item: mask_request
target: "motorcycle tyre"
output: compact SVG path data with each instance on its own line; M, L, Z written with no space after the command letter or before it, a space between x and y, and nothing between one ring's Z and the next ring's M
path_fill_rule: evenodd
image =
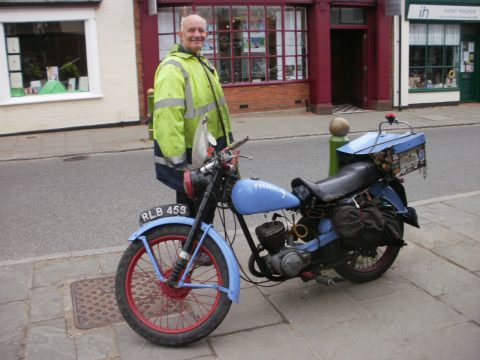
M117 270L115 284L116 298L119 309L125 320L131 328L141 336L154 343L161 345L173 347L184 346L194 342L198 341L207 336L217 328L226 316L230 308L232 302L224 292L220 292L220 298L216 307L210 315L202 324L190 331L175 334L162 332L153 329L147 325L140 319L136 315L129 305L126 288L126 278L130 263L140 251L144 251L144 247L142 242L138 240L131 243L123 255L119 263ZM218 269L223 281L223 287L228 288L229 284L228 267L225 259L221 251L211 238L207 236L204 241L202 246L207 248L213 256L214 260L218 265ZM170 236L181 236L187 238L190 230L190 226L171 224L154 229L148 233L147 240L149 244L153 242L160 237Z
M360 271L356 270L351 266L350 262L344 263L338 266L334 267L334 269L339 275L348 280L355 283L364 283L372 281L380 277L389 269L396 259L400 251L401 247L399 246L388 245L381 247L377 247L377 249L381 248L385 248L384 254L388 253L387 254L385 259L382 259L382 263L370 271ZM400 220L402 237L403 239L403 234L404 224Z

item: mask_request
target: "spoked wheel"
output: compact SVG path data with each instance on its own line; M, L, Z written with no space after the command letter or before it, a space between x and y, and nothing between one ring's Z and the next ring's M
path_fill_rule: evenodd
M172 287L158 280L150 259L141 241L135 241L125 252L118 266L116 278L116 297L119 308L125 320L137 333L151 341L162 345L179 346L197 341L211 333L221 322L228 312L231 302L226 293L213 288ZM207 237L203 243L193 269L186 275L185 283L208 285L219 285L228 289L228 268L222 253L212 239ZM153 230L147 238L163 276L168 277L171 273L183 244L191 227L179 225L169 225Z
M362 283L371 281L376 279L383 275L391 266L395 260L401 248L400 246L387 245L387 246L378 247L366 249L362 249L354 250L349 253L350 256L350 260L334 268L338 274L346 279L356 283ZM403 223L401 223L401 231L403 235Z

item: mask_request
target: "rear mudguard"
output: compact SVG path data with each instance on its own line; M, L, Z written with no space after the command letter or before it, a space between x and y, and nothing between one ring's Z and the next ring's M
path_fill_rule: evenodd
M227 293L229 299L235 302L239 302L240 282L240 277L238 264L232 251L223 237L210 225L202 223L201 228L204 234L203 233L202 240L204 237L205 233L212 238L222 253L227 263L229 280L229 288L227 289L220 287L218 289ZM177 216L165 217L146 223L130 236L129 241L141 240L146 246L145 234L152 229L158 227L171 224L175 224L188 225L192 226L194 222L193 218ZM146 250L150 254L149 246ZM157 271L157 275L161 275Z
M405 192L402 184L398 182L394 184L397 189L397 191L392 187L387 185L382 182L377 182L369 188L369 192L373 195L378 198L384 199L394 206L396 209L397 215L406 223L415 227L420 228L417 215L415 209L412 207L408 207ZM398 192L402 192L399 196Z

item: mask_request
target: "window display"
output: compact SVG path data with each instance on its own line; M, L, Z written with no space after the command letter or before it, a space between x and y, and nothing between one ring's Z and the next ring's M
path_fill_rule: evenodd
M207 19L209 34L201 53L215 63L221 80L222 84L243 83L250 83L307 79L307 38L306 9L302 7L286 6L240 5L242 6L183 6L159 8L158 21L160 60L166 56L174 41L180 41L175 34L178 29L179 19L183 16L195 12Z
M409 70L409 90L415 90L436 89L457 88L457 74L460 64L460 25L452 24L447 25L443 24L420 24L410 23Z
M50 21L41 22L4 23L4 30L6 38L9 77L10 81L10 92L12 97L88 91L88 86L81 88L77 87L78 81L81 77L88 78L85 35L84 21Z

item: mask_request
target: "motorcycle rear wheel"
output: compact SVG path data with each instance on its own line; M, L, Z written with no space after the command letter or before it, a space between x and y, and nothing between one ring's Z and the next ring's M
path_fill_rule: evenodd
M168 346L182 346L199 340L205 337L217 328L228 313L231 303L226 293L210 288L171 287L159 281L155 273L149 257L141 241L134 241L122 256L118 266L115 285L116 297L119 309L125 320L133 330L143 337L157 344ZM168 277L182 248L182 244L187 238L190 227L183 225L169 225L154 229L148 234L147 240L163 275ZM195 265L186 278L186 282L198 284L213 284L228 288L228 269L226 261L216 243L207 236L203 243Z
M350 260L334 268L337 273L344 278L355 283L363 283L375 280L383 275L391 266L397 257L401 248L400 246L388 245L370 249L350 251L351 258ZM401 232L403 238L403 224L401 221Z

